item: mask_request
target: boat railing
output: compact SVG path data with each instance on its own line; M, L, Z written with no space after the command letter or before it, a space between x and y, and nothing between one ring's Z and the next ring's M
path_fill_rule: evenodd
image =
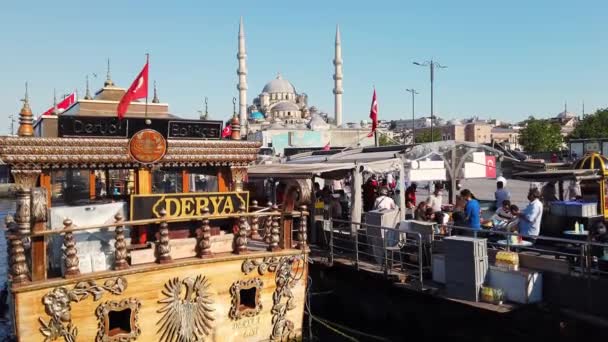
M424 275L430 271L430 265L424 261L431 255L425 255L425 247L426 243L423 236L419 232L405 231L388 227L338 219L323 220L323 237L329 263L333 264L335 260L342 260L351 263L357 269L364 268L380 274L387 278L405 276L409 282L420 289L424 288Z
M509 231L499 230L472 229L468 227L448 225L445 234L434 234L434 240L440 240L451 235L465 235L487 239L488 248L495 249L503 249L507 251L513 251L522 252L528 255L533 255L552 258L567 261L571 271L578 275L585 276L599 275L608 276L608 268L600 266L600 263L605 263L608 267L608 244L592 241L590 237L591 232L589 232L580 239L570 239L540 235L536 236L527 235ZM603 251L605 260L594 251Z
M169 223L189 221L196 223L196 257L202 259L213 258L212 246L211 221L220 220L234 220L233 230L232 253L239 255L264 251L275 252L287 249L307 250L307 222L309 215L307 206L303 205L292 211L280 211L278 206L270 203L265 207L258 206L255 202L248 208L253 212L248 212L242 205L236 213L210 214L209 207L202 208L201 215L182 217L169 217L164 209L160 210L158 218L138 220L125 220L120 213L116 214L112 223L81 226L75 226L70 218L63 219L63 229L47 230L45 221L33 224L44 224L44 229L33 229L29 232L24 232L9 214L6 219L6 234L10 269L8 278L15 284L43 280L49 277L46 258L49 238L55 236L63 236L63 278L72 278L80 275L78 251L74 233L88 231L94 231L114 228L114 245L112 270L125 270L132 266L129 262L129 247L125 233L126 228L155 225L159 227L156 241L150 245L154 250L154 261L159 264L172 263ZM292 224L284 225L285 220L290 220Z

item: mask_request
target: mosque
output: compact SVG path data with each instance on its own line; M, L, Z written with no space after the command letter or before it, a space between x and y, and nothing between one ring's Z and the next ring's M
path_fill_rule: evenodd
M266 84L259 95L252 100L250 105L247 101L247 74L245 36L243 22L241 17L238 36L238 51L237 55L238 65L237 73L239 80L237 87L239 94L239 117L242 132L246 131L248 140L255 140L262 141L265 147L272 147L276 154L282 154L284 149L288 147L322 147L326 145L340 147L370 146L374 144L374 139L367 137L370 128L358 123L347 124L343 123L342 110L343 83L341 38L339 27L336 28L335 45L334 70L333 81L334 109L333 118L317 110L315 106L310 106L307 93L297 91L294 85L280 74Z

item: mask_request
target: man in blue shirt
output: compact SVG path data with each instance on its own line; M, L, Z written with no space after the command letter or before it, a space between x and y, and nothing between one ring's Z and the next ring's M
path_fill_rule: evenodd
M480 217L480 207L479 203L475 197L469 189L463 189L460 194L466 202L465 209L466 222L469 227L476 230L481 230Z
M520 215L520 219L518 224L519 228L519 233L525 235L534 236L538 236L540 233L540 228L542 219L543 209L543 203L539 200L540 196L540 192L537 188L533 188L529 190L528 198L530 203Z

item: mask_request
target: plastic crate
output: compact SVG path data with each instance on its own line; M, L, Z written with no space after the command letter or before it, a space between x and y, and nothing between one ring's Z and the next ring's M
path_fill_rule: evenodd
M566 216L573 217L591 217L597 215L597 203L593 202L568 202L566 205Z

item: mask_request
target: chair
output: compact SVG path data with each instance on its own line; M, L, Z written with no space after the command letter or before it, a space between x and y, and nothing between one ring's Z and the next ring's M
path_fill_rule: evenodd
M406 241L401 239L400 239L396 245L390 247L386 247L386 252L387 258L390 252L390 257L387 264L388 264L388 270L392 270L393 266L394 257L394 253L397 252L399 253L400 263L400 267L401 271L404 271L403 262L403 257L402 248L406 245Z

